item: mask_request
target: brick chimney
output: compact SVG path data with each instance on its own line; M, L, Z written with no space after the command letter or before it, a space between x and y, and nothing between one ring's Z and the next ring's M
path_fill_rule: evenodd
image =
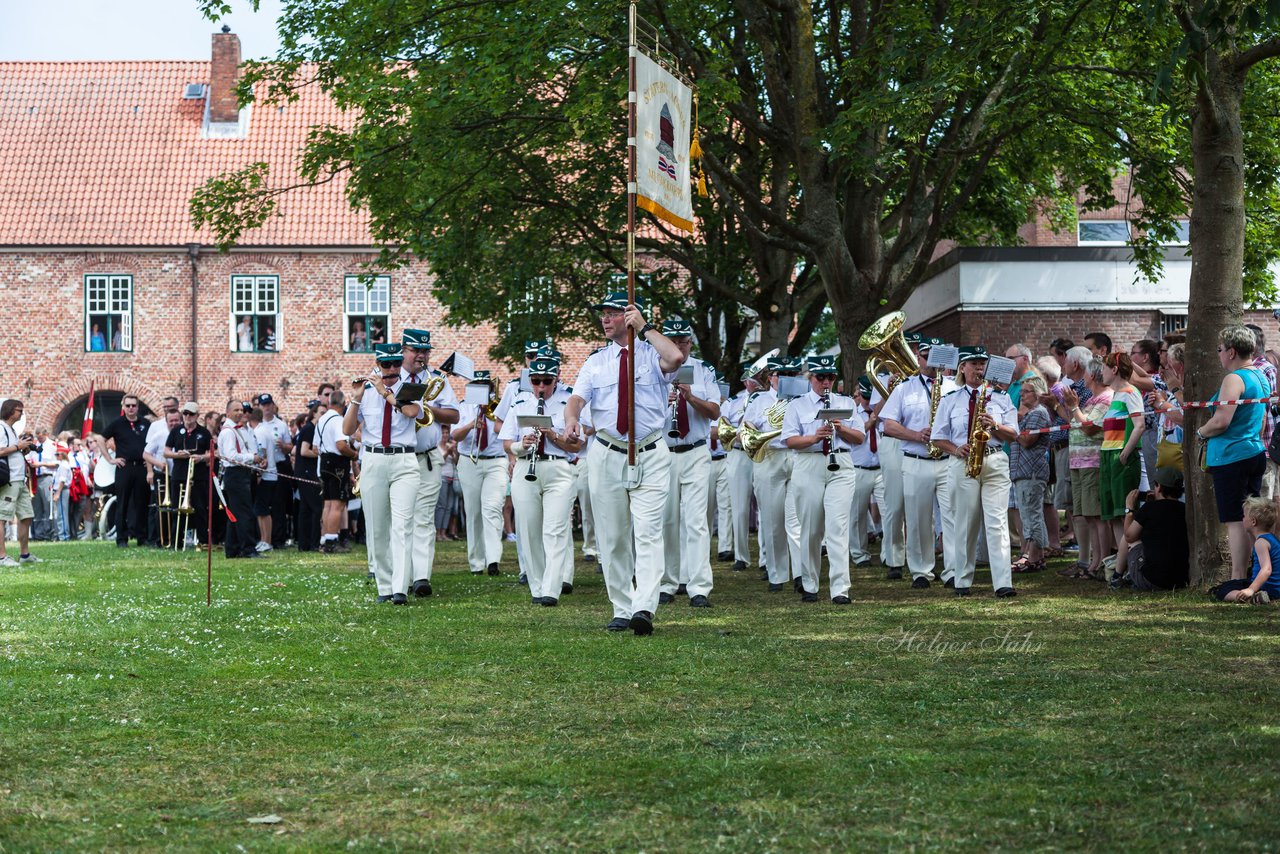
M230 26L223 25L221 33L212 34L212 55L209 91L209 122L214 123L237 123L239 119L239 110L235 90L238 81L241 58L241 49L238 36L230 31Z

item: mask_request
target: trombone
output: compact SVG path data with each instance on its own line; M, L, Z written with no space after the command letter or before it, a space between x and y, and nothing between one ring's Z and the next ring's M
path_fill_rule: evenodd
M190 521L194 512L192 504L192 493L196 461L188 456L187 476L184 484L179 487L180 500L177 509L179 515L173 547L176 552L180 549L185 552L187 546L187 538L190 532Z

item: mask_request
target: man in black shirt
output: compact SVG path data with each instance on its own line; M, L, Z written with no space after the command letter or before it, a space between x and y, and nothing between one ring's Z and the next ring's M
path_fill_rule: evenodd
M164 457L174 460L172 476L175 491L172 497L179 507L190 506L193 513L186 514L187 524L182 526L187 532L194 533L199 544L208 544L208 527L209 455L212 439L210 432L198 423L199 407L195 402L188 402L180 408L182 424L171 431L166 439ZM194 473L189 475L188 466L194 466ZM185 495L190 482L190 497ZM184 515L176 514L175 522ZM177 547L182 548L184 544L178 543Z
M126 395L122 400L123 416L112 422L103 433L109 452L114 455L114 463L118 468L115 481L116 503L115 521L117 547L127 547L130 534L136 539L139 546L143 545L147 535L147 510L149 499L146 464L143 457L150 421L139 416L139 401L135 395Z
M1183 478L1178 470L1166 467L1157 469L1154 479L1154 498L1135 510L1138 494L1136 489L1127 495L1125 537L1130 546L1128 557L1128 577L1135 589L1144 591L1169 590L1187 586L1189 574L1189 544L1184 504L1180 500L1183 490Z

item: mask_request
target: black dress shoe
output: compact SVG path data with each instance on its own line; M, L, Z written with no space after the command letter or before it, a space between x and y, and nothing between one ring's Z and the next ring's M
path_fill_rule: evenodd
M551 597L541 597L541 605L545 607L554 607L558 605L558 599Z
M887 572L886 577L890 580L899 580L903 578L903 574L902 567L889 566Z
M387 603L392 602L393 597L390 595L379 595L375 598L377 603Z
M720 562L727 562L733 559L732 552L726 551L722 551L717 554L717 557Z
M712 606L708 599L708 597L704 595L696 595L690 598L689 605L694 608L711 608Z
M803 593L803 584L801 578L798 577L793 579L793 588L795 592L799 593Z
M583 558L584 562L589 563L595 563L597 560L597 556L593 554L586 554Z
M567 582L562 582L561 593L563 595L572 594L574 589L572 584Z
M493 576L498 576L500 573L498 563L494 562L489 564L487 568L488 575Z
M817 602L817 593L802 592L801 597L801 601L808 603L813 602Z
M928 578L923 576L921 576L914 579L911 585L912 589L926 589L930 587L930 582Z
M871 566L871 561L872 560L868 559L854 563L854 568L865 568Z
M955 595L958 597L967 597L971 595L971 591L969 587L955 587Z
M1016 596L1016 590L1011 587L1003 587L995 590L995 598L1011 598Z
M944 587L948 589L954 589L955 585L954 578L948 578L944 583Z
M605 630L611 632L622 632L627 630L630 626L630 621L626 618L618 617L613 619L605 626Z
M369 571L368 571L366 576L367 580L373 580L375 577L375 573L371 570Z
M850 597L846 595L832 597L832 603L836 605L850 605L851 601Z
M481 576L485 573L481 570L474 570L470 572L474 576Z
M686 584L681 583L683 584L679 584L675 595L687 595L687 588Z
M422 598L428 597L432 595L432 587L429 580L419 580L412 585L412 591L415 597Z
M646 611L638 611L632 615L629 625L636 636L647 636L653 634L653 615Z
M769 583L768 588L769 592L779 592L783 591L785 586L781 583Z
M406 594L401 593L397 593L392 596L392 604L397 605L407 605L407 598Z
M745 571L746 565L745 561L739 560L734 562L732 567L732 571Z
M673 602L675 598L673 594L665 592L660 592L659 597L659 604L669 604Z
M528 581L526 573L523 572L519 574L518 583L523 586L528 586Z

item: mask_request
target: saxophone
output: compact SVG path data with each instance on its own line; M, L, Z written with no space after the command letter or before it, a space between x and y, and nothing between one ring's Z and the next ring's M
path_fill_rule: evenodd
M930 419L929 423L931 430L936 419L936 415L941 398L942 384L942 377L935 375L930 400ZM942 449L931 440L927 444L927 452L930 459L936 460L941 459L944 455Z
M969 427L968 440L968 450L965 461L965 475L971 478L976 478L980 476L984 463L990 436L981 425L980 416L985 412L986 392L985 382L979 389Z

